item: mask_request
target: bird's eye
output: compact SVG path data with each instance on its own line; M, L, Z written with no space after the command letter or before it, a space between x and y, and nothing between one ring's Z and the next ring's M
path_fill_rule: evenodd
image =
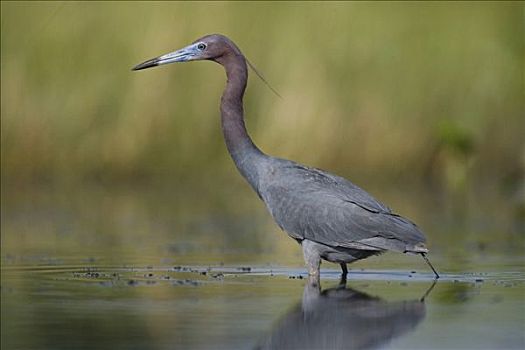
M201 51L205 49L206 49L206 44L202 43L200 43L197 45L197 49L201 50Z

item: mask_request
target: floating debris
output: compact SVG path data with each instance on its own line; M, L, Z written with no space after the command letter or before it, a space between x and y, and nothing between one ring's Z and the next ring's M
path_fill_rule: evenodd
M288 277L290 278L288 279L303 279L303 276L301 275L296 275L298 276L292 275Z

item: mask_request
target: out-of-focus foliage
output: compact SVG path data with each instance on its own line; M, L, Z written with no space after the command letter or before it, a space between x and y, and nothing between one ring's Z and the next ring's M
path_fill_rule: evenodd
M268 153L294 159L354 178L389 182L429 180L454 187L446 167L459 159L462 182L500 185L510 178L512 189L520 186L524 160L524 109L523 82L524 24L522 3L294 3L263 2L245 3L203 2L185 3L125 2L1 2L2 181L13 182L99 180L110 181L170 181L187 178L231 177L234 171L224 147L219 126L218 103L225 77L219 66L206 62L174 65L138 72L129 69L143 60L183 46L204 34L218 32L230 36L284 98L278 100L253 74L246 97L247 125L257 144Z

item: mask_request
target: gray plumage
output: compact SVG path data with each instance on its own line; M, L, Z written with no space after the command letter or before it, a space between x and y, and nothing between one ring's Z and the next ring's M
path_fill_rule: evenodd
M314 168L309 168L290 161L275 159L271 159L268 165L272 172L260 186L259 191L270 212L280 227L289 233L291 237L300 240L306 239L330 246L374 251L391 250L402 252L427 252L424 246L425 238L417 226L408 220L394 213L385 205L375 199L362 189L345 179Z
M244 122L243 98L248 76L246 59L236 45L227 37L215 34L203 37L183 49L146 61L133 69L138 70L169 63L199 60L210 60L221 64L225 69L227 77L227 84L221 99L221 119L224 136L228 150L240 172L258 194L279 226L301 244L310 275L319 277L320 263L321 259L341 264L345 276L347 263L389 250L401 252L426 253L425 240L423 234L416 225L407 219L393 213L389 208L349 181L321 170L304 166L291 161L276 158L266 155L257 148L247 133Z

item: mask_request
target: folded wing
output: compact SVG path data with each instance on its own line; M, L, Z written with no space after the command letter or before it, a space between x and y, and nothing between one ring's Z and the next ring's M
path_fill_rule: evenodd
M417 226L409 220L391 212L389 208L349 181L317 169L305 167L289 161L274 170L276 174L260 194L277 223L295 239L307 239L327 245L368 250L392 250L402 252L426 252L424 236Z

